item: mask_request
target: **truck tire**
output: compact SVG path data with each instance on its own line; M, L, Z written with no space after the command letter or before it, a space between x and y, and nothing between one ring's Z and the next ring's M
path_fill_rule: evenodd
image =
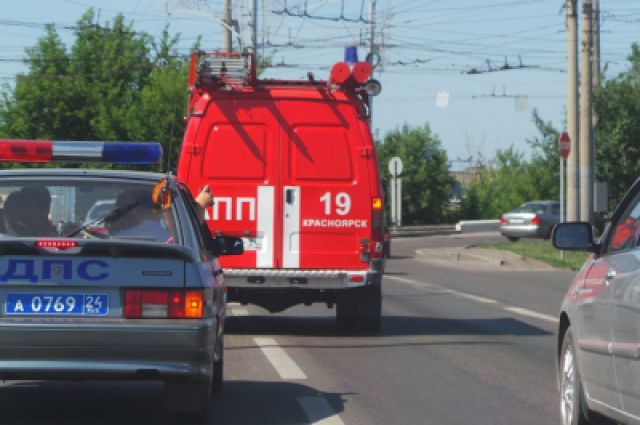
M356 289L348 290L339 295L336 311L336 318L339 331L349 333L361 331L362 332L379 332L381 325L381 284L376 282L370 285Z
M381 285L378 283L362 288L361 298L359 298L360 328L363 332L376 332L380 331L381 325L382 296L381 289Z

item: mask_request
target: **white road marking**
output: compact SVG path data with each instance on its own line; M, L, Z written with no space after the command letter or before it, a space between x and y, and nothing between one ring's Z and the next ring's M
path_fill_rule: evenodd
M239 308L232 308L234 309L230 309L231 315L234 316L247 316L249 315L249 311L247 309Z
M515 307L504 307L504 310L512 312L518 314L539 319L547 321L554 323L559 323L559 321L556 317L531 310L525 308Z
M496 300L483 297L465 293L454 291L455 294L461 297L474 301L481 303L488 304L498 304L498 301Z
M428 283L419 282L414 280L400 277L386 275L383 277L409 284L413 286L419 286L428 289L434 289L470 300L475 302L487 304L492 304L500 306L503 310L520 315L538 319L558 324L559 320L555 316L549 315L525 308L503 305L497 300L491 299L446 288L441 286Z
M304 397L297 397L297 400L312 425L344 425L344 423L323 396L306 396Z
M239 306L242 305L238 302L227 302L227 306L232 307Z
M273 338L258 337L253 339L272 365L276 370L282 379L289 380L300 380L307 379L306 375L281 347L277 343Z

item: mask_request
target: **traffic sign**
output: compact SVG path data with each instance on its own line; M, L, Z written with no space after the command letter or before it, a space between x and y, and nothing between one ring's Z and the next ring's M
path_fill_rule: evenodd
M565 130L561 135L559 139L559 145L560 155L563 159L567 159L570 153L571 149L571 141L569 135Z
M396 177L402 174L403 168L403 163L400 157L395 156L390 159L390 160L388 164L388 168L390 173L393 177Z

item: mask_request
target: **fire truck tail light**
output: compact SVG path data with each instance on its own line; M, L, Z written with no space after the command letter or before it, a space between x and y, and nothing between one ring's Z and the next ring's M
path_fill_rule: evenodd
M349 277L349 281L352 282L364 282L364 277L365 276L357 274L359 275L350 275Z
M202 290L177 290L139 289L129 289L125 290L123 314L125 318L168 318L172 319L183 318L203 318L204 302Z
M377 196L372 198L372 207L373 211L381 211L383 208L383 201L381 197L377 197Z

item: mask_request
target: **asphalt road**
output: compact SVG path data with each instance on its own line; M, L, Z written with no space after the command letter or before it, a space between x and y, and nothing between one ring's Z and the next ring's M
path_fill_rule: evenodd
M209 423L226 424L366 424L539 425L559 423L558 402L554 369L556 313L573 273L559 270L517 272L470 265L452 268L415 257L415 249L467 245L476 242L477 236L459 237L448 235L394 239L384 283L383 328L379 335L357 336L341 335L335 330L334 311L320 305L296 307L280 314L271 315L256 307L231 305L227 326L225 361L225 390L214 399ZM162 385L152 383L47 382L7 382L0 385L0 424L158 424L181 423L179 419L164 414Z

